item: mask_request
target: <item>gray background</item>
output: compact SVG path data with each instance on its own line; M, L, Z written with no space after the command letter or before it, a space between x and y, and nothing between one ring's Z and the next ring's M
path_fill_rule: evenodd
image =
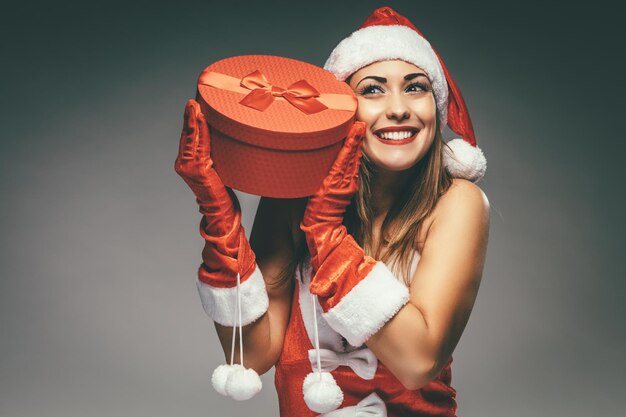
M2 50L1 80L0 227L0 415L9 417L56 416L213 416L278 416L273 371L263 376L264 390L251 401L238 403L214 393L208 377L224 359L213 326L201 307L194 282L202 245L197 229L200 216L191 193L173 170L185 101L194 95L196 78L205 65L227 56L254 53L283 55L321 65L334 46L384 2L362 1L247 5L233 1L219 6L204 2L85 5L60 2L14 6L1 12ZM467 3L398 1L388 3L413 21L440 52L466 97L480 144L490 164L481 184L492 205L491 235L483 281L473 314L454 354L453 385L458 391L459 416L611 416L623 413L626 337L624 297L625 281L622 206L624 195L620 164L623 151L623 25L615 9L596 1L583 6L563 2ZM248 231L257 200L241 194Z

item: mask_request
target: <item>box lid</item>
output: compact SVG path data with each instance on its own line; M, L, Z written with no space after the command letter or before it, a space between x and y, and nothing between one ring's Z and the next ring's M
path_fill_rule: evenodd
M346 83L338 81L334 75L317 66L290 58L268 55L243 55L224 59L211 64L203 71L198 80L198 99L209 124L230 137L255 146L284 150L310 150L329 146L344 138L354 120L358 100L352 90Z

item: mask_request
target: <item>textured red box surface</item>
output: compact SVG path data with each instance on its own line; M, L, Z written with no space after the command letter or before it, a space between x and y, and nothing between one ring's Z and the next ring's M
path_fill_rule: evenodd
M211 128L211 155L216 169L226 186L252 194L278 198L295 198L311 195L318 189L331 166L355 117L357 100L351 88L323 69L308 63L288 58L268 55L246 55L223 59L208 66L199 77L197 98ZM261 97L255 101L262 110L240 103L251 93ZM303 85L309 84L318 94L301 94ZM284 90L296 98L290 101L280 94ZM296 106L291 101L304 105Z

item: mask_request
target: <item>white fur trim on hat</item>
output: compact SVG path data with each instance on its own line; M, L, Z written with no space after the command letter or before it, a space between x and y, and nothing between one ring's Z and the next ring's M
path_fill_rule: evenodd
M214 287L201 281L196 276L196 283L203 307L207 315L216 322L224 326L234 326L237 295L237 287L225 288ZM269 301L262 274L257 264L254 271L240 286L240 293L242 309L242 326L252 323L266 312L269 305Z
M444 148L443 162L447 170L453 177L466 179L475 182L482 178L486 171L486 159L481 149L477 146L473 146L466 141L460 138L449 140Z
M431 44L414 30L406 26L398 25L379 25L362 28L356 31L337 45L325 63L324 68L335 75L342 82L359 69L375 62L387 60L400 59L420 67L427 73L431 82L439 114L440 125L445 126L447 121L448 87L444 72Z

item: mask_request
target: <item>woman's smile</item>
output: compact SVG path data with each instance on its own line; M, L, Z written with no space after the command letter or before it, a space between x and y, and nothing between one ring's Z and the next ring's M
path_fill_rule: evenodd
M373 132L375 137L381 142L388 145L402 145L407 144L415 140L419 131L417 128L408 126L393 126L385 128L379 129Z

